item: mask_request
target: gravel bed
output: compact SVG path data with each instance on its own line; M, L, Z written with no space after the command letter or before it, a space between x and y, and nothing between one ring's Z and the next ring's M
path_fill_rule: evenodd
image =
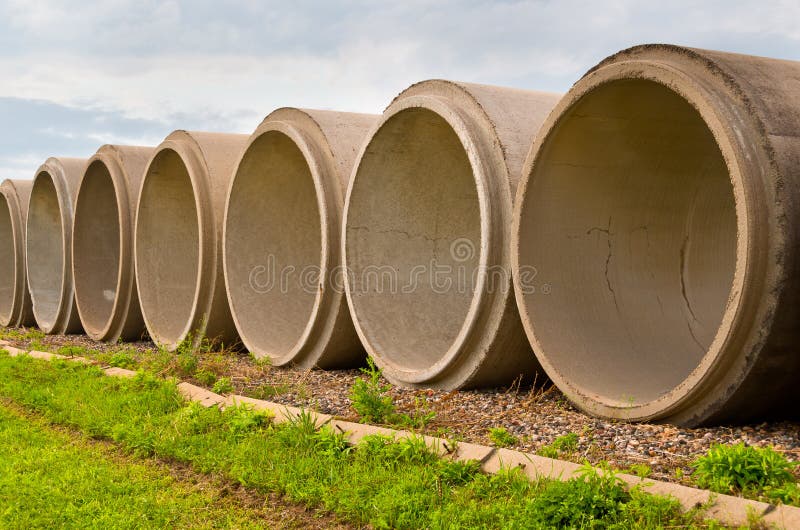
M609 462L614 468L625 469L637 464L646 464L651 470L650 478L688 483L691 461L715 443L731 444L741 442L755 446L772 446L794 460L800 460L800 422L771 422L754 425L688 429L665 424L637 424L602 420L587 415L572 407L560 391L553 386L473 391L452 391L416 390L393 387L389 391L399 412L409 413L431 411L436 415L421 432L492 446L488 433L490 427L504 427L518 439L513 449L535 452L560 436L575 432L578 436L577 450L568 454L560 454L559 458L579 462ZM247 354L231 352L199 354L198 369L229 377L237 393L290 405L306 407L356 422L358 418L350 405L349 389L361 374L359 370L308 371L290 368L276 368L256 362ZM53 336L32 340L10 336L7 329L5 339L21 347L42 347L53 352L64 346L77 346L91 350L79 355L98 356L125 349L142 363L157 351L151 342L141 342L110 345L98 344L83 336Z

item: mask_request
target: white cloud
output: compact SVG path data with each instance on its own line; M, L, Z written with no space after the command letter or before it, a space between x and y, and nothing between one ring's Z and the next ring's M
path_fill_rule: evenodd
M35 153L32 152L28 153L23 153L16 156L0 156L0 181L7 179L20 179L25 180L32 179L36 170L47 158Z
M678 0L665 4L618 0L604 2L524 0L411 0L404 2L372 2L365 0L315 1L197 0L187 1L115 0L100 2L45 0L8 0L0 5L0 96L41 100L90 113L94 118L71 128L68 120L46 125L54 135L30 134L31 152L46 152L54 147L55 134L71 135L70 149L91 152L98 141L151 140L175 127L250 132L273 108L289 105L379 113L400 90L418 80L435 77L544 90L566 90L580 75L604 57L624 47L644 42L669 42L800 60L800 4L795 0L694 2Z

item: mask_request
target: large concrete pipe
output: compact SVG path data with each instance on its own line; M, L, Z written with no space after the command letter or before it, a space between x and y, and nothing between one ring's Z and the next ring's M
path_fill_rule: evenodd
M222 260L222 234L225 199L234 166L238 160L247 139L247 135L177 131L169 135L157 149L146 169L138 202L134 235L135 274L143 318L151 338L162 347L173 350L189 337L195 343L203 337L230 344L238 340L225 293Z
M140 340L145 331L135 284L133 256L133 226L135 209L145 168L154 150L148 147L118 146L105 145L90 159L77 193L73 232L73 271L77 309L86 334L97 341Z
M30 326L34 324L32 306L26 278L25 237L25 222L33 181L13 180L4 180L0 186L0 326Z
M49 158L37 171L30 197L27 219L27 238L26 242L27 276L35 320L40 329L46 333L78 333L82 330L78 314L75 308L72 269L72 233L74 202L78 186L86 165L86 160L70 158Z
M268 357L274 365L295 364L304 367L330 368L351 366L363 360L365 354L353 327L341 281L341 224L344 196L357 152L379 116L324 111L283 108L271 113L252 135L232 180L225 212L224 259L226 286L234 322L244 345L258 357Z
M347 196L344 225L347 298L360 338L388 379L400 385L449 389L506 384L521 375L532 376L538 366L524 335L513 297L510 275L510 238L512 203L525 154L539 126L559 99L553 94L434 80L417 84L404 91L388 107L366 145L362 148Z
M630 420L662 420L686 425L762 419L773 415L797 415L800 369L800 255L800 63L663 45L634 47L608 58L580 79L548 118L529 155L515 212L514 268L536 267L539 277L551 285L550 295L527 291L515 277L515 288L527 334L547 374L579 408L600 416Z

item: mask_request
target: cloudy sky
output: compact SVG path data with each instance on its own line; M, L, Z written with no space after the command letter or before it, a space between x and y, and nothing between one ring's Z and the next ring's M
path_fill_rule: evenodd
M379 113L394 95L413 82L430 77L563 92L592 65L619 49L644 42L664 42L800 60L800 4L797 0L745 2L737 0L698 2L675 0L655 8L656 3L627 0L590 1L406 0L393 2L348 0L338 1L196 0L186 1L111 0L103 1L0 0L0 178L32 178L36 168L48 155L89 156L103 143L156 144L175 128L249 133L274 107L297 106Z

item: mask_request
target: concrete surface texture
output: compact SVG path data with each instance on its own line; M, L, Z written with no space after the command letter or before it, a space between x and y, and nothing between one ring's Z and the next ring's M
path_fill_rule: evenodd
M197 341L204 337L221 341L228 345L238 340L225 293L222 260L222 236L225 199L234 167L248 139L247 135L176 131L169 135L156 150L145 171L137 207L134 241L135 273L142 313L148 332L155 343L173 351L185 340Z
M549 295L527 291L517 275L514 286L528 336L547 374L578 407L595 415L630 420L657 420L686 425L761 420L775 416L797 416L800 358L797 354L800 287L798 219L800 172L800 63L663 45L647 45L625 50L605 60L578 81L546 121L528 156L516 205L513 250L514 270L535 266L539 277L552 285Z
M553 94L436 80L417 83L400 94L386 110L366 145L362 147L347 196L343 231L347 294L357 331L366 348L389 380L400 385L451 389L506 384L521 376L533 378L538 366L523 333L510 285L510 236L512 205L524 157L539 127L560 97Z
M365 354L353 326L342 286L341 223L344 197L357 153L379 116L292 108L281 108L270 114L251 136L232 180L225 211L224 250L225 279L232 315L243 344L258 357L268 357L274 365L296 364L305 367L335 368L352 366L363 361Z
M35 320L39 328L47 334L68 333L80 333L82 329L74 301L74 291L71 262L72 258L72 232L74 205L78 187L86 165L86 160L71 158L49 158L36 172L30 197L27 219L26 250L27 277Z
M73 271L77 309L86 334L96 340L114 342L121 338L125 340L139 340L146 331L141 314L135 282L133 254L133 227L135 210L144 170L155 149L147 147L105 145L90 159L77 193L73 232Z
M29 181L7 179L0 184L0 326L29 326L34 325L32 306L26 278L25 241L25 224L29 199L33 183Z

